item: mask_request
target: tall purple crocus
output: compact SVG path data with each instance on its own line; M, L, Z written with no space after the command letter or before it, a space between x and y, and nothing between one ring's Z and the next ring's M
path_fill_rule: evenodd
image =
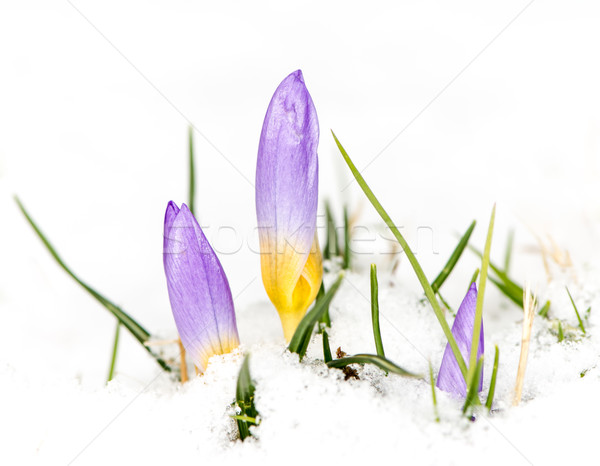
M451 330L460 351L466 363L468 364L472 345L473 332L477 297L477 288L474 282L468 291L459 308ZM439 372L437 382L437 387L442 390L465 398L467 389L466 384L455 357L449 344L447 344L445 350ZM477 361L484 353L484 336L483 323L482 321L480 336L477 353ZM483 373L482 368L478 391L482 391Z
M285 337L289 342L306 311L317 295L322 279L322 257L316 234L316 219L318 196L318 166L317 149L319 137L319 129L316 111L299 69L285 78L275 91L266 113L259 144L256 177L256 205L261 255L261 267L263 283L270 299L279 313Z
M227 278L217 257L193 215L184 203L180 210L172 200L167 206L164 225L164 255L163 259L169 296L174 319L183 345L199 371L203 374L210 356L227 353L240 346L232 297Z

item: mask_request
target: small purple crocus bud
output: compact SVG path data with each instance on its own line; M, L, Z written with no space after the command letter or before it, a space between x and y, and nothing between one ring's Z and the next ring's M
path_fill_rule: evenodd
M163 260L172 312L183 345L200 373L204 373L210 356L227 353L240 346L232 297L227 278L217 257L193 215L184 203L180 210L175 203L170 201L166 209L164 228Z
M468 291L459 308L451 330L460 351L464 359L468 365L472 343L474 322L476 309L477 293L476 283L472 283ZM447 343L438 375L437 383L437 387L442 390L458 396L465 397L467 389L466 384L455 357L449 344ZM477 353L477 361L484 353L484 336L483 323L482 321L480 336ZM482 371L478 391L482 391L483 373L483 368Z

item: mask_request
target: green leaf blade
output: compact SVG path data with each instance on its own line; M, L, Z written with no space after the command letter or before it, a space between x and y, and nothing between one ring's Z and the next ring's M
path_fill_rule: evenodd
M497 279L490 276L489 278L498 288L505 295L521 308L523 307L523 295L524 293L523 288L516 284L506 273L490 260L489 262L489 266L497 277ZM484 255L478 250L475 247L469 246L470 250L481 258Z
M188 207L191 213L195 216L195 162L194 143L193 134L194 130L191 124L188 128L188 136L189 158L188 160L189 164L188 201Z
M116 327L110 364L107 379L107 383L113 380L116 363L117 355L121 324L117 319Z
M249 360L250 356L246 354L239 373L236 388L236 403L240 410L240 414L231 417L236 419L241 440L243 441L251 435L249 428L252 425L257 425L258 412L254 406L255 387L250 376Z
M495 389L497 377L498 368L499 364L499 349L497 345L495 345L495 352L493 368L491 379L485 406L490 412L492 407L495 393Z
M332 356L329 341L328 335L326 331L323 331L322 334L323 342L323 346L324 362L327 363L331 361L332 360Z
M348 207L344 206L343 214L344 226L344 243L343 268L346 270L350 269L351 265L351 254L350 243L351 239L350 230L349 216Z
M411 378L422 378L422 375L413 373L397 365L388 359L374 354L356 354L356 355L333 360L327 363L327 366L331 368L342 368L351 364L373 364L385 371L388 372Z
M440 419L437 405L437 401L435 389L435 382L433 374L433 369L430 361L429 363L429 373L432 396L433 405L434 409L435 421L439 423Z
M476 370L478 347L481 333L483 306L486 287L486 283L490 259L491 248L495 218L496 206L494 205L491 215L482 260L479 277L479 283L476 306L472 340L469 362L469 368L468 372L470 380Z
M14 199L22 213L34 231L45 246L48 251L60 267L76 282L107 309L134 337L165 371L171 371L171 367L161 358L152 352L150 348L144 344L151 338L149 332L123 310L98 292L78 277L67 265L27 211L19 198L15 195Z
M459 260L467 245L474 229L476 225L475 219L470 225L459 241L459 242L453 252L442 270L431 284L434 293L437 293L442 285L449 276Z
M507 275L509 273L512 257L515 233L514 229L511 229L508 235L505 253L504 262L504 271Z
M325 312L324 312L319 320L320 325L319 332L325 327L331 328L331 321L329 311L329 306L326 306ZM323 298L325 294L324 282L322 282L317 295L316 300L317 301Z
M380 329L379 316L378 290L377 269L375 264L371 264L370 274L371 292L371 309L372 325L377 355L381 357L385 357L385 354L382 341Z
M483 367L483 355L478 360L474 367L474 370L469 380L468 389L464 404L462 410L463 414L467 414L467 412L471 407L475 406L480 405L479 397L478 396L479 380L480 380Z
M540 310L537 314L546 319L548 319L548 315L551 304L551 302L549 299Z
M336 136L332 130L332 135L341 154L357 182L370 202L386 224L400 244L408 259L424 291L427 298L430 303L444 333L454 355L465 381L467 377L467 369L465 361L460 351L442 310L430 284L427 278L415 256L410 249L406 241L364 179L354 164Z
M574 301L568 288L566 287L565 287L573 307L578 321L579 326L581 330L585 336L586 332L583 322L581 318L577 307Z

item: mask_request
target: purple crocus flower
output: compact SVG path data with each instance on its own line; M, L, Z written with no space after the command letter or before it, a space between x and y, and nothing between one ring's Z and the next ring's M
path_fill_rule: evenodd
M317 149L319 137L319 129L316 111L300 70L286 77L274 93L266 113L259 144L256 177L256 204L260 246L262 278L267 294L280 315L285 338L289 341L306 311L317 295L322 279L322 257L316 234L316 219L318 195L318 166Z
M169 296L174 319L183 345L199 371L203 374L210 356L227 353L240 346L232 297L227 278L217 257L203 233L196 219L184 203L180 210L172 200L167 207L164 226L164 255L163 259Z
M465 361L468 365L472 343L477 296L477 288L474 282L468 291L459 308L451 330L460 351ZM439 372L436 386L442 390L465 398L467 387L455 357L449 344L447 344L445 350ZM477 361L484 353L484 336L483 323L482 321L480 336L477 353ZM482 391L483 373L483 368L482 371L478 391Z

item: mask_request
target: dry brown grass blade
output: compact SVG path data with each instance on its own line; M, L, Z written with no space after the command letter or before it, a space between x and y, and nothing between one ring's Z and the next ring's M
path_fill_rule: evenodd
M524 314L522 334L521 349L514 395L513 406L517 406L521 400L525 374L529 350L533 320L536 312L537 304L537 298L531 294L530 285L526 283L524 291L524 297L523 302Z

